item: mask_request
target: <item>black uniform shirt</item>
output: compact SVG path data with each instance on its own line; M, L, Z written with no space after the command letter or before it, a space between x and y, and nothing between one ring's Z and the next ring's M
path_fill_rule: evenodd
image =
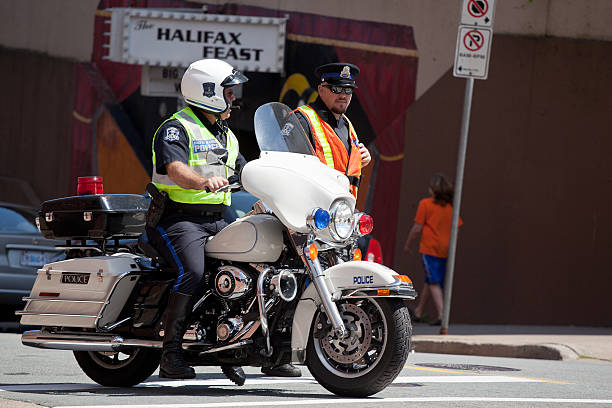
M349 155L350 155L350 137L348 124L345 119L341 117L341 120L337 120L333 113L329 110L323 101L318 96L317 99L312 103L308 105L314 110L315 110L321 119L329 124L343 143ZM308 120L300 111L296 111L296 115L305 131L315 151L316 151L314 136Z
M164 123L158 130L155 136L154 148L156 161L155 165L157 173L163 175L167 175L166 165L174 161L179 161L188 164L189 156L189 137L185 129L177 119L171 119ZM227 136L222 127L227 126L225 121L218 121L214 124L210 123L200 110L196 108L192 108L195 114L202 123L213 135L223 147L227 147ZM246 163L246 159L238 152L235 169L238 173Z

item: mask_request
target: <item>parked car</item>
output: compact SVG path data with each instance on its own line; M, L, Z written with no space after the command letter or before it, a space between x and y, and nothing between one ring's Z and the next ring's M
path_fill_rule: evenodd
M253 204L259 200L256 197L245 191L239 191L232 194L232 200L231 204L225 211L224 219L229 223L243 216L252 210ZM362 253L362 260L367 261L376 262L382 264L383 262L382 249L379 241L377 240L369 234L358 239L358 246Z
M4 309L7 304L13 307L23 304L22 297L28 296L36 278L36 270L47 263L65 259L64 250L58 250L54 246L63 244L63 241L50 240L43 237L36 226L35 220L37 213L35 208L10 203L0 202L0 304Z

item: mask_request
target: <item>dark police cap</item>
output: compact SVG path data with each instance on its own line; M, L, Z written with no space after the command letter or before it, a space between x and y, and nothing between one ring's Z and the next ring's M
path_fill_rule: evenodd
M315 76L319 78L319 82L326 82L332 85L349 86L356 87L355 82L356 77L359 75L360 70L356 65L348 63L338 62L340 63L331 63L320 66L315 69Z

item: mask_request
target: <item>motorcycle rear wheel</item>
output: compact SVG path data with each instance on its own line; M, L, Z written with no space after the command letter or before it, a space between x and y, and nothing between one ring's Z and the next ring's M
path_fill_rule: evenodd
M324 312L318 312L313 321L306 354L306 363L314 378L325 388L335 394L348 397L364 397L375 394L388 386L400 373L409 354L412 330L409 314L406 307L400 299L365 298L367 299L347 299L339 302L339 309L351 337L343 340L337 340ZM316 332L320 338L314 338Z
M83 351L74 351L73 353L80 367L87 376L100 385L112 387L130 387L140 383L148 378L156 370L159 365L161 354L161 350L155 350L135 348L125 352L105 352Z

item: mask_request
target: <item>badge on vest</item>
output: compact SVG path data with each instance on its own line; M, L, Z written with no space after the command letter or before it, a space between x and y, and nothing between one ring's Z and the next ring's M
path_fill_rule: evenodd
M164 141L169 142L171 142L178 141L180 133L178 128L174 127L170 127L166 129L166 134L164 137Z
M202 84L203 88L203 96L211 98L209 97L211 97L215 95L215 84L211 82L207 82Z
M211 139L207 139L205 140L194 140L192 141L193 149L194 154L207 152L209 150L214 148L218 148L223 147L217 142L219 141Z

